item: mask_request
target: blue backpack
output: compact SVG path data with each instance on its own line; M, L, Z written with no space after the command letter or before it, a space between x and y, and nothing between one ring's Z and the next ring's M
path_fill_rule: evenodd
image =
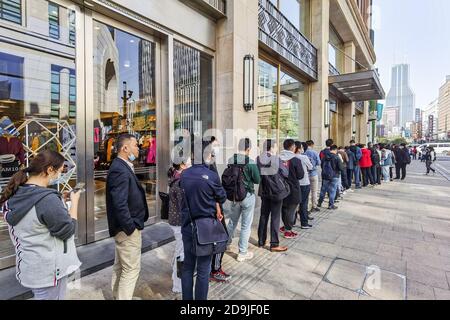
M335 171L333 167L332 159L330 158L325 158L323 159L322 174L322 178L325 180L332 180L335 176Z

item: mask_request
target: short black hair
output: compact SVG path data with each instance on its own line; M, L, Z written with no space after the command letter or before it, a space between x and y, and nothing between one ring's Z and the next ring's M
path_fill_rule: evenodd
M314 141L313 140L309 140L305 142L307 143L306 144L309 146L315 145Z
M275 140L269 139L267 139L264 143L263 147L265 152L266 150L267 152L271 150L275 145L276 144Z
M125 144L129 141L133 139L137 139L134 135L126 133L127 134L121 134L118 138L116 144L116 153L119 153Z
M247 151L247 150L252 148L251 140L248 138L243 138L239 141L238 150L241 151Z
M330 151L333 151L338 149L337 145L331 145L330 147Z
M305 152L308 150L309 146L306 142L302 142L303 150Z
M295 141L292 139L286 139L283 144L283 146L285 150L289 150L293 146L295 145Z
M351 144L355 144L356 143L355 140L351 140L350 143Z
M326 141L326 145L327 147L331 147L334 143L333 139L329 139L327 140Z
M211 136L210 141L211 143L216 141L216 137L215 136Z

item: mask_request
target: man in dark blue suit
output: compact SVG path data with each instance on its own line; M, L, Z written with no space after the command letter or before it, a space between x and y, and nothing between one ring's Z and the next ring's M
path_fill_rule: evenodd
M139 276L141 263L141 253L142 241L141 232L144 228L144 224L148 219L149 215L145 192L134 172L133 162L139 155L139 150L137 140L133 135L123 134L117 139L116 149L118 153L118 157L112 163L108 173L106 188L106 199L107 213L110 236L115 238L115 261L113 269L112 284L113 298L119 300L131 300L134 292L135 286Z

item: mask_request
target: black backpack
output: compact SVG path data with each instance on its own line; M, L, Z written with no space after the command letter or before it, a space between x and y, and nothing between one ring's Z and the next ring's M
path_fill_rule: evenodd
M244 182L244 171L245 165L240 165L232 164L227 167L223 173L222 178L222 185L225 190L227 195L227 200L235 202L240 202L244 200L247 195L247 191Z
M284 199L290 195L291 190L289 185L286 179L281 175L279 171L275 174L271 175L261 175L261 182L259 192L260 197L275 201L280 201ZM261 164L258 157L258 163L259 167L266 168L271 168L270 164L266 166Z
M323 161L322 170L322 176L323 180L331 181L336 175L335 169L331 158L325 158L321 161Z

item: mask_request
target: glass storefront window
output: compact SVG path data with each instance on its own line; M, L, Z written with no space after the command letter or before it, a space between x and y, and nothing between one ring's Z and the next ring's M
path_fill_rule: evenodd
M49 12L49 2L44 0L33 0L30 4L34 9L29 11L26 28L37 33L42 32L39 36L20 29L2 28L4 21L0 20L0 36L13 39L23 39L23 43L19 42L12 44L0 41L0 188L4 188L11 176L21 168L26 167L35 154L47 149L57 151L66 157L66 171L63 177L64 182L56 187L61 192L76 186L77 178L76 118L77 97L76 92L76 48L69 44L68 39L64 39L64 43L51 41L48 30ZM14 252L8 233L7 226L0 211L0 269L10 265ZM2 19L7 11L11 11L15 2L19 6L21 1L1 1ZM69 15L67 7L58 6L59 13ZM42 36L47 37L46 48L42 47ZM38 28L47 25L46 30Z
M131 133L137 137L140 149L140 156L135 162L135 171L146 192L151 217L156 218L156 201L157 169L156 144L157 132L156 128L155 63L156 48L155 43L143 39L108 25L94 21L94 37L93 41L94 51L94 138L95 193L94 197L95 213L95 240L109 237L106 213L106 180L108 169L115 156L114 147L117 137L123 133Z
M277 111L278 71L276 67L262 60L259 60L259 70L258 93L257 105L258 119L258 139L260 143L267 139L276 139L277 117Z
M301 139L300 135L302 116L304 113L304 106L305 94L304 85L299 81L281 71L280 78L280 140L291 139Z
M282 71L279 72L277 67L262 60L259 60L258 102L258 138L260 145L267 139L274 139L278 141L279 147L285 139L306 139L304 131L307 124L305 118L306 110L306 96L307 92L305 84ZM278 91L278 83L279 85L279 94Z
M212 129L213 112L212 105L213 92L212 63L212 58L191 47L175 41L174 46L174 77L175 99L175 106L174 129L186 130L195 136L202 136L207 130Z

